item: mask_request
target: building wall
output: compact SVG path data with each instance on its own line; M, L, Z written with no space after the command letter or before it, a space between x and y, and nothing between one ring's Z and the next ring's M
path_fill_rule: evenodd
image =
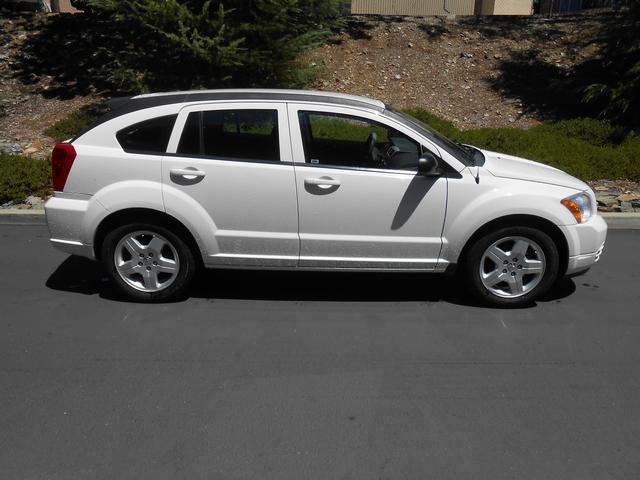
M494 5L492 15L531 15L533 3L532 0L491 0Z
M458 15L474 15L475 0L352 0L351 5L351 10L353 14L368 14L391 15L407 16Z

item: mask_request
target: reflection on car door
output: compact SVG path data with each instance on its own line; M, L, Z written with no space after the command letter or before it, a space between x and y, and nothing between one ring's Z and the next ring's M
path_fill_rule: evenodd
M441 247L441 236L446 207L447 179L443 177L426 177L415 175L419 146L400 125L386 126L378 116L344 107L318 107L301 104L288 104L298 199L300 244L300 266L316 268L356 268L412 270L432 270L436 267ZM384 167L384 153L393 147L395 152L388 158L401 159L402 169ZM411 154L415 161L411 164Z

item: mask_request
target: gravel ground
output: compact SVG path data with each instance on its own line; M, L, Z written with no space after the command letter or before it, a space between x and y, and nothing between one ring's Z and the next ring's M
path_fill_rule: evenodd
M3 18L0 13L0 144L18 146L12 150L36 158L47 158L55 143L54 139L44 134L44 130L83 106L100 102L102 97L96 94L65 99L55 98L48 94L50 78L45 76L32 79L32 83L26 84L17 78L16 57L22 49L38 31L38 26L47 18L42 14L33 14L22 17Z
M615 17L590 13L574 17L564 16L550 20L542 17L482 18L466 18L451 21L435 18L394 18L381 20L373 17L357 17L349 29L330 44L309 53L305 60L309 65L320 66L321 73L315 88L375 97L399 108L424 108L451 121L459 128L504 127L529 127L540 123L541 113L524 107L521 99L507 95L496 86L502 64L519 56L535 53L537 59L560 69L567 69L597 54L600 47L595 40L604 23L614 21Z

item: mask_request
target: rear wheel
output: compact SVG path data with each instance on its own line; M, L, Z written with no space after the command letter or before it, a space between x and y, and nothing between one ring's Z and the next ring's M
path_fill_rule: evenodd
M111 278L120 291L129 297L139 301L156 302L172 300L185 293L195 273L196 265L193 253L181 237L162 226L142 224L128 224L115 229L105 236L102 249L102 259Z
M530 303L545 293L554 283L558 275L559 267L559 256L557 247L549 235L539 230L528 227L512 227L501 229L483 236L472 245L464 259L462 271L466 282L474 294L485 303L496 306L519 306Z

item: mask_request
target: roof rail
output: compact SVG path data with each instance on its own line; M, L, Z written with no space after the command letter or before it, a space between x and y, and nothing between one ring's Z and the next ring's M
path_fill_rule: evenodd
M279 95L286 97L290 97L300 96L302 101L306 97L315 97L314 100L318 97L329 98L336 100L344 100L350 102L356 102L368 105L378 109L385 109L385 104L379 100L373 99L367 97L341 93L315 90L273 89L211 89L209 90L195 90L185 91L163 92L139 95L131 98L133 99L156 98L158 97L183 95L189 99L184 101L196 100L197 96L219 96L221 99L228 95L230 99L236 99L241 95L246 95L250 98L258 98L263 96L271 99Z

